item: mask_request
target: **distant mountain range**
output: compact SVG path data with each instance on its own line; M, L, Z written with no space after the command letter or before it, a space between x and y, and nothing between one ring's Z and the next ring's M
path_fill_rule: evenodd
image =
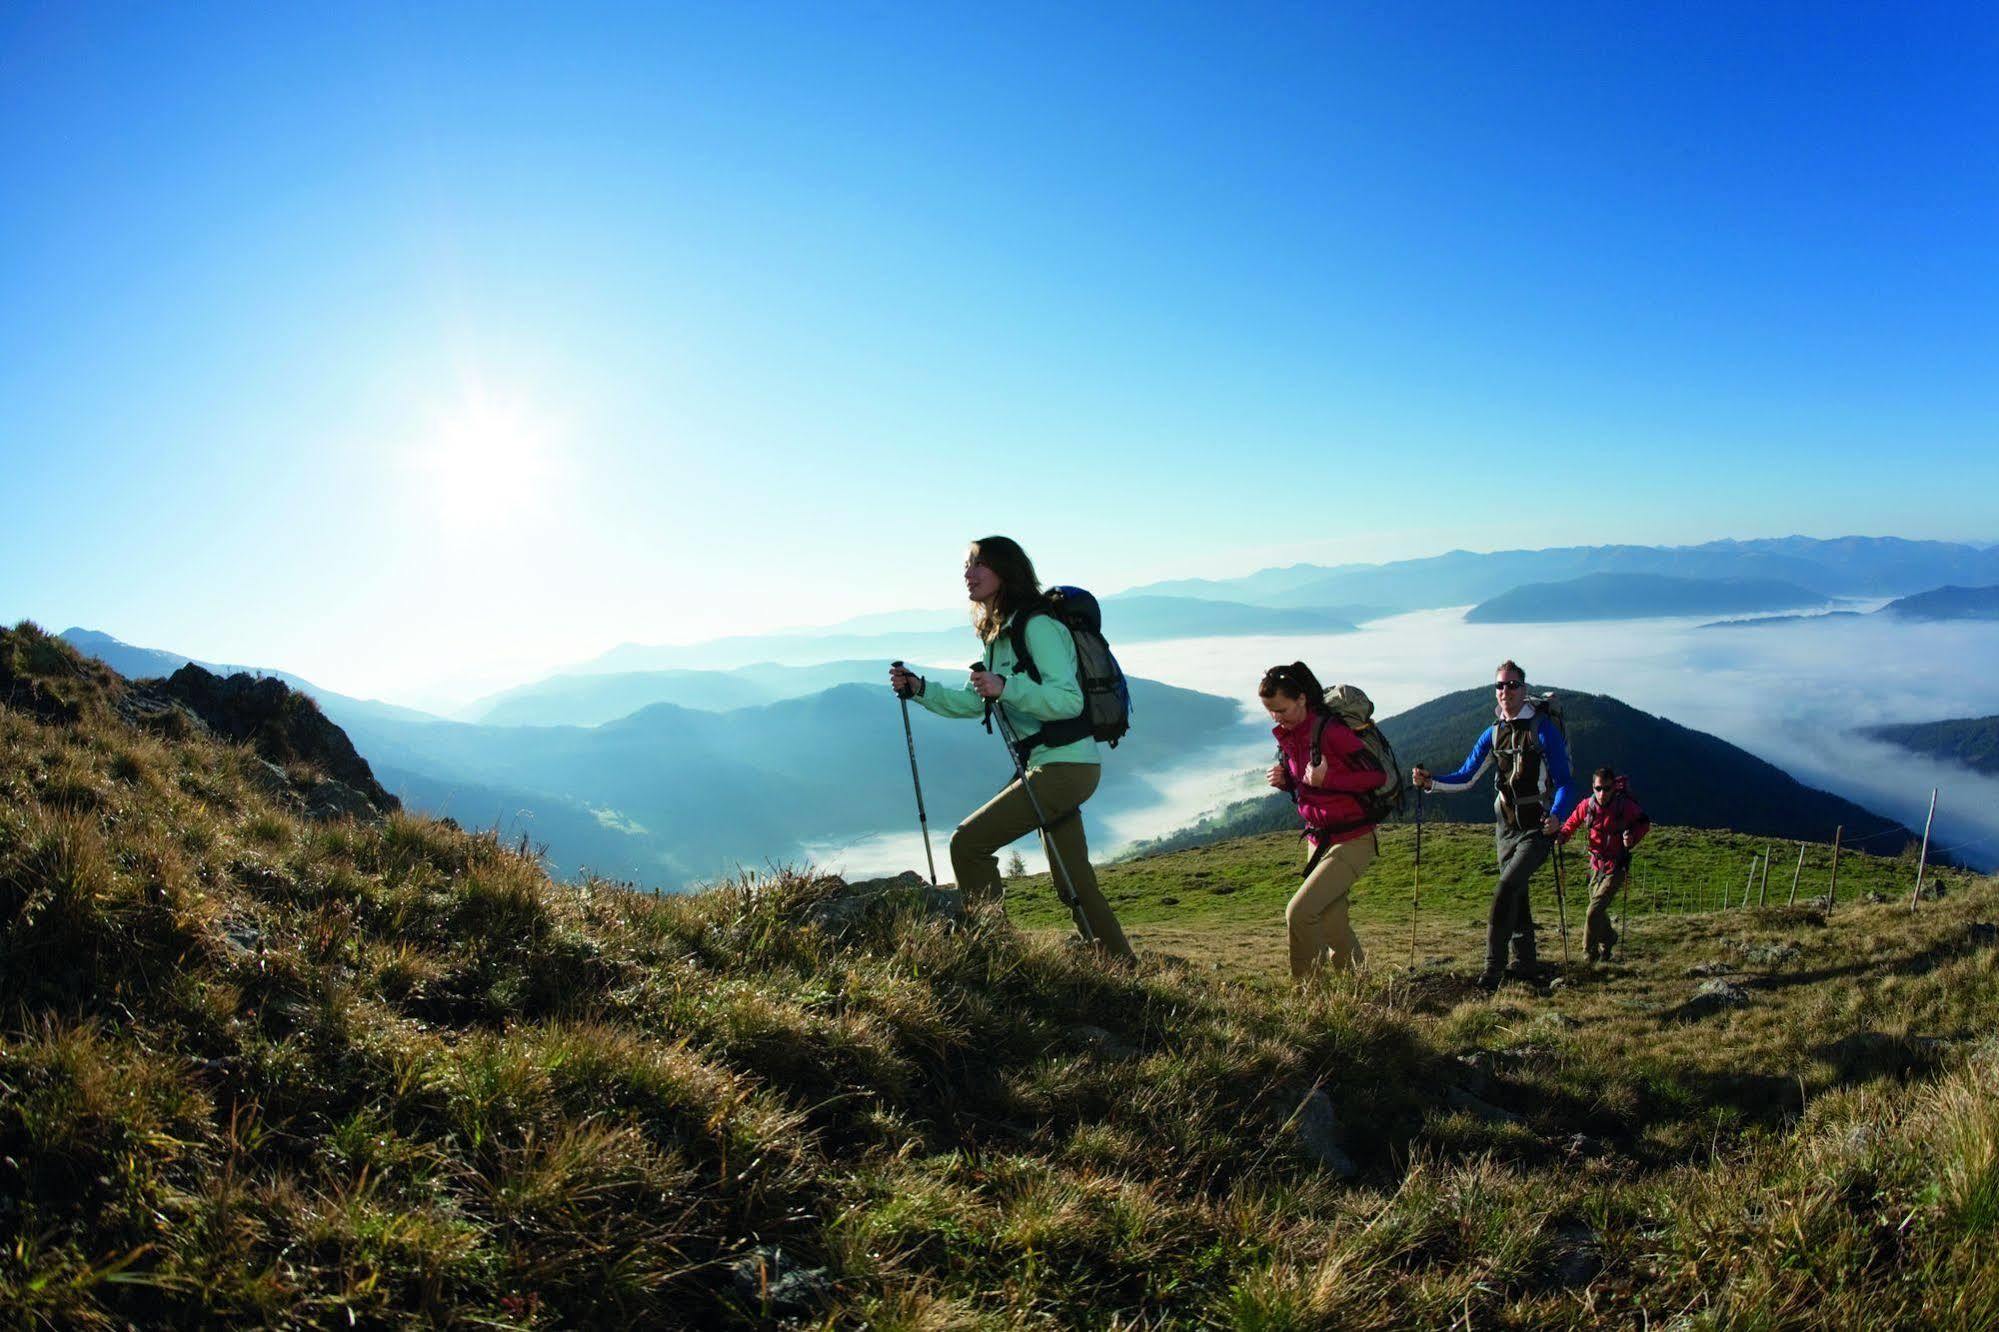
M1656 574L1626 573L1595 573L1560 582L1530 584L1517 587L1472 607L1464 617L1468 622L1487 623L1564 622L1735 613L1825 605L1826 597L1794 583L1764 578L1687 578Z
M806 845L854 840L886 828L914 827L914 798L897 702L886 686L884 662L837 663L827 672L762 667L745 673L740 690L810 690L762 705L712 711L658 702L596 725L475 725L337 695L274 669L249 672L281 678L310 695L355 744L385 786L420 811L544 843L555 866L569 876L584 870L657 887L675 887L770 858L802 858ZM1108 758L1094 809L1106 814L1156 798L1147 775L1238 732L1241 713L1237 702L1136 678L1132 685L1134 730ZM1011 775L1002 743L975 723L950 723L913 708L913 729L940 856L955 820L990 797ZM107 635L74 629L62 637L134 679L166 674L190 660L181 654L133 647ZM719 693L728 688L709 671L689 685ZM963 684L961 667L932 675L945 688ZM553 708L575 701L559 697L534 700ZM866 682L839 682L851 666Z
M862 633L830 629L731 637L684 645L625 644L562 672L566 675L652 672L664 670L730 669L751 663L803 664L854 658L948 660L970 656L969 618L960 612L955 626ZM1120 643L1178 638L1275 634L1326 634L1352 632L1356 625L1336 612L1314 607L1273 607L1223 601L1152 595L1132 595L1103 599L1104 630L1114 649Z
M1959 764L1981 774L1999 775L1999 715L1974 719L1955 719L1913 724L1878 725L1862 729L1862 734L1893 743L1912 752Z
M1775 579L1824 596L1892 597L1952 584L1999 583L1999 547L1882 537L1851 537L1828 540L1788 537L1676 547L1587 546L1481 553L1456 551L1440 556L1375 565L1291 566L1232 579L1187 579L1144 585L1133 592L1222 599L1273 606L1372 606L1401 611L1476 604L1526 584L1560 582L1598 573L1649 574L1705 579Z
M1870 614L1897 620L1930 622L1999 620L1999 586L1975 587L1945 586L1891 601ZM1747 627L1812 620L1863 619L1862 612L1832 611L1820 614L1770 616L1720 621L1702 628Z
M1838 826L1848 841L1864 839L1870 851L1886 854L1915 839L1907 827L1835 795L1802 784L1777 767L1717 737L1638 710L1611 696L1555 691L1565 716L1575 775L1585 795L1593 768L1606 764L1629 777L1633 792L1654 819L1663 823L1793 839L1829 840ZM1455 770L1495 715L1491 690L1473 689L1447 694L1380 723L1405 769L1420 764L1440 773ZM1239 803L1181 831L1141 847L1141 853L1178 849L1248 833L1295 827L1298 817L1288 796L1274 794ZM1425 796L1426 817L1483 823L1492 820L1493 780L1489 772L1471 792Z
M465 708L462 719L494 726L601 725L660 702L714 713L767 704L816 693L839 684L884 682L888 671L883 658L819 663L807 666L784 666L766 662L725 670L672 670L602 674L566 674L551 676L491 697ZM911 665L924 674L941 674L950 668Z

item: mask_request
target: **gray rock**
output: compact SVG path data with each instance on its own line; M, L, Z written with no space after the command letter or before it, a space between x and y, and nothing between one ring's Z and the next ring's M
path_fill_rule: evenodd
M360 791L339 781L328 779L315 783L304 795L303 808L307 816L317 820L348 818L366 821L379 817L379 812L372 801Z
M1563 1226L1556 1233L1558 1252L1555 1273L1558 1284L1567 1287L1587 1285L1602 1268L1599 1238L1593 1229L1579 1222Z
M1457 1056L1456 1061L1462 1068L1466 1087L1474 1094L1482 1094L1490 1087L1493 1068L1493 1058L1489 1051L1477 1051Z
M1686 974L1690 977L1709 977L1726 975L1737 969L1729 964L1719 961L1709 961L1689 968Z
M729 1267L731 1284L739 1298L755 1308L781 1318L796 1318L812 1314L831 1297L832 1284L824 1268L808 1268L789 1258L780 1246L756 1248Z
M1749 965L1764 967L1780 966L1796 960L1802 954L1798 944L1787 940L1777 940L1754 943L1738 942L1730 945L1731 949Z
M1564 1154L1572 1158L1589 1159L1608 1154L1609 1148L1603 1141L1579 1132L1569 1136L1562 1144Z
M1737 1007L1748 1005L1750 998L1748 992L1740 986L1727 980L1714 978L1702 982L1696 989L1693 997L1696 1002L1705 1002L1714 1006Z
M932 886L922 875L910 870L896 876L850 883L834 878L828 880L829 890L807 909L807 921L835 933L845 930L876 911L913 906L924 915L962 922L965 913L962 893Z
M1303 1100L1291 1116L1290 1122L1293 1138L1304 1153L1340 1178L1353 1178L1358 1168L1343 1148L1344 1134L1332 1102L1323 1090L1314 1088Z

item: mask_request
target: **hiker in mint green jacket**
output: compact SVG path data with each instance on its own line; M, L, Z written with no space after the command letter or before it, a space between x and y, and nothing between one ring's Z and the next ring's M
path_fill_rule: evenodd
M1120 925L1103 896L1091 865L1080 809L1098 787L1101 761L1084 712L1086 699L1078 678L1076 646L1069 629L1050 614L1035 613L1043 603L1040 582L1026 553L1012 539L992 535L971 544L963 573L975 628L984 645L981 663L963 689L951 689L892 666L889 683L938 716L971 720L983 719L989 705L1000 710L1020 741L1028 780L1046 818L1048 836L1097 944L1116 957L1133 956ZM1032 805L1018 778L958 825L948 848L956 880L969 905L998 905L1004 892L996 853L1037 827ZM1040 680L1019 669L1008 629L1025 614L1025 644Z

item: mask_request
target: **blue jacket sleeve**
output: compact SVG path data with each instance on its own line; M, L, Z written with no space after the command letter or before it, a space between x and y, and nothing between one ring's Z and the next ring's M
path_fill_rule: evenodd
M1544 714L1537 723L1537 738L1541 746L1552 791L1549 807L1549 815L1558 821L1565 818L1572 807L1574 798L1571 762L1566 742L1559 727Z
M1437 791L1452 792L1465 790L1477 781L1490 761L1493 741L1493 728L1487 727L1459 769L1447 775L1432 775L1432 789Z

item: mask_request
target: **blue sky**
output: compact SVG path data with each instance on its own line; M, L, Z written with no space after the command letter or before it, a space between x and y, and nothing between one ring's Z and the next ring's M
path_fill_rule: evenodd
M1852 532L1992 540L1999 466L1999 19L1988 6L1723 6L936 7L807 5L371 7L13 4L0 11L0 451L10 501L0 532L0 617L89 626L209 658L281 665L346 691L416 698L476 692L625 641L674 641L953 600L963 541L991 530L1020 536L1048 576L1109 589L1166 577L1514 546Z

